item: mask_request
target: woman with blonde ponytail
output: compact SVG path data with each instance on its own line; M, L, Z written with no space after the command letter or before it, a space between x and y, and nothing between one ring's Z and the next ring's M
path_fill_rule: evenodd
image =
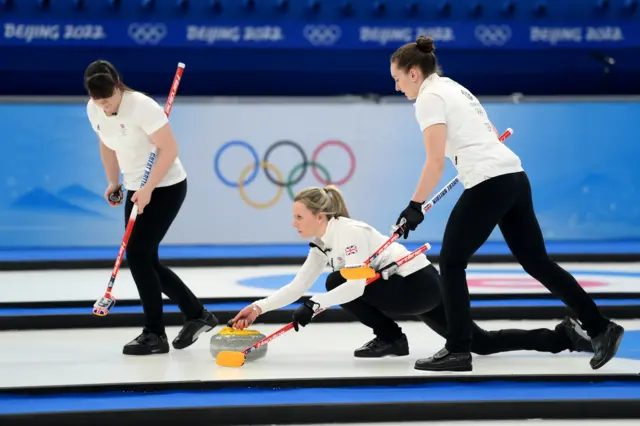
M446 333L447 324L440 291L439 273L423 254L400 267L397 272L387 278L388 282L376 281L365 287L366 280L344 280L339 269L352 264L361 264L389 238L366 223L350 218L345 200L339 189L334 186L305 188L295 195L293 206L293 226L302 238L311 239L309 252L306 260L292 281L268 297L257 301L241 310L232 321L235 328L243 329L251 325L259 315L294 303L311 287L328 265L332 270L326 281L326 293L314 295L294 312L292 320L296 331L309 324L315 311L337 305L350 312L363 324L372 329L376 337L354 352L355 357L405 356L409 354L407 337L390 315L415 315L442 337ZM566 350L590 350L591 344L577 333L571 322L565 320L555 329L486 331L474 324L473 351L481 355L514 350L533 350L556 353ZM410 251L396 241L369 264L377 271L409 253Z

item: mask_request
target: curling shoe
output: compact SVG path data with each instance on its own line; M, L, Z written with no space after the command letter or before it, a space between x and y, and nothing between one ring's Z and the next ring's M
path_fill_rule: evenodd
M141 355L164 354L169 353L169 346L167 336L164 334L160 335L150 332L143 328L143 332L133 340L125 345L123 349L123 355Z
M378 358L388 356L405 356L409 355L409 350L408 341L406 335L402 333L402 336L393 342L387 342L377 337L367 343L354 351L354 356L360 358Z
M218 325L218 320L211 312L204 308L202 315L198 318L187 321L176 337L173 341L172 344L175 349L183 349L193 344L203 332L209 332Z
M624 328L621 326L613 322L609 322L604 332L596 336L591 339L594 353L594 355L590 361L591 368L595 370L600 368L612 359L616 354L624 334Z
M575 352L588 352L592 353L594 352L591 340L587 334L576 321L569 317L565 317L563 321L555 327L556 332L563 333L568 338L571 343L570 351Z
M414 366L414 369L428 371L446 371L461 372L472 371L472 356L470 352L452 353L445 348L444 348L429 358L417 360Z

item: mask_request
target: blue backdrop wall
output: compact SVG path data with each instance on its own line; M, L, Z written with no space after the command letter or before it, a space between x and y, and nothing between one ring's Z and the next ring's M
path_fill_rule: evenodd
M352 214L387 232L413 192L425 154L410 102L377 103L361 101L316 102L312 100L274 103L228 103L181 99L175 103L171 120L181 146L181 157L189 174L189 194L184 209L164 242L174 246L240 246L257 251L279 246L284 254L304 254L304 244L290 225L291 193L306 186L321 185L329 180L339 185L347 197ZM612 251L634 251L640 243L639 158L640 148L636 136L640 102L543 102L527 103L489 102L486 109L498 129L513 128L516 134L506 142L520 156L532 182L539 219L552 252L568 242L573 252ZM0 103L4 165L0 172L4 195L0 202L0 246L12 256L32 256L36 248L52 249L47 256L61 248L80 247L77 256L91 256L86 248L101 247L111 250L118 245L123 235L124 221L122 209L109 207L102 197L106 184L95 137L86 118L85 101L58 103ZM462 189L458 186L433 209L417 232L411 234L410 242L440 243L448 214ZM487 250L506 252L500 233L496 231ZM268 177L256 164L270 150L267 159L275 168ZM448 164L440 186L455 176L454 168ZM299 167L304 160L317 162L317 168ZM274 185L269 178L291 183L282 187Z
M188 64L171 120L180 139L182 158L188 168L190 189L185 208L165 242L171 257L266 256L302 255L306 250L290 227L290 193L304 186L321 184L327 176L341 184L354 214L386 232L413 191L424 155L411 104L397 97L389 73L389 56L399 46L423 34L435 38L438 57L445 74L461 82L479 96L523 94L526 101L540 95L590 95L591 102L567 102L567 97L538 102L490 102L486 107L499 129L513 127L516 135L507 142L521 157L533 183L537 210L551 253L640 253L636 125L640 103L609 96L640 94L640 0L304 0L0 0L0 139L5 157L0 179L5 194L0 199L0 259L104 258L113 261L124 228L122 210L109 208L102 199L105 184L96 141L86 118L82 75L87 64L100 57L114 62L128 85L164 100L178 61ZM412 235L412 244L430 241L437 255L447 216L461 189L457 187ZM275 186L263 170L252 168L276 142L286 140L296 144L277 144L269 158L285 179L295 181L290 187ZM498 231L480 253L508 253ZM289 100L236 101L244 97L289 96ZM317 161L316 169L295 168L303 158ZM442 185L455 175L449 164ZM237 187L244 170L247 184Z

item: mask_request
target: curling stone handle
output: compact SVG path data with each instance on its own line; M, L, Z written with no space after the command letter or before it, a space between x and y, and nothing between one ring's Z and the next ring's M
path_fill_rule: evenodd
M227 327L233 327L233 319L234 318L230 319L227 323Z

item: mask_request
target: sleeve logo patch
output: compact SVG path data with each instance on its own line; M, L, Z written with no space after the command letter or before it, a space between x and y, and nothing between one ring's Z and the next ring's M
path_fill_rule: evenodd
M358 249L356 245L351 245L346 248L345 251L346 256L352 255L357 253L358 251Z

